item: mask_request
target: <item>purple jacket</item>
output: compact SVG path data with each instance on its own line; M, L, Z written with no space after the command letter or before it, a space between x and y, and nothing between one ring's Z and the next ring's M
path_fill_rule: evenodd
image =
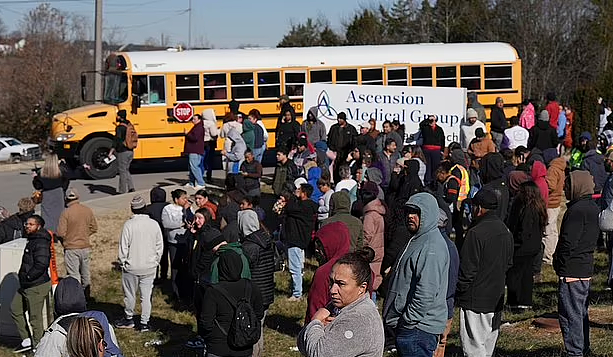
M204 137L204 129L202 121L198 124L193 126L191 130L186 134L184 149L184 154L190 154L194 153L197 154L204 155L205 144Z

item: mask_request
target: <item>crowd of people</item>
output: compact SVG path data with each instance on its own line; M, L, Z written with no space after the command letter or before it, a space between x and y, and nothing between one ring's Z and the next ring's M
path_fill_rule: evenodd
M540 283L543 264L552 265L558 276L559 320L567 355L580 356L589 353L588 294L594 270L594 254L601 231L610 231L598 221L602 211L613 210L613 130L605 126L595 141L587 131L573 138L573 111L549 93L541 111L537 102L524 101L521 112L507 120L502 97L491 110L489 134L483 106L472 95L460 131L460 142L445 143L446 134L433 114L420 123L415 144L403 145L408 136L402 123L383 121L380 132L374 119L353 128L342 111L328 132L312 109L300 125L288 97L282 97L275 139L277 162L271 184L274 197L270 205L261 203L262 156L267 144L267 133L257 109L245 116L234 101L221 128L215 127L213 111L194 116L192 129L186 134L185 152L189 154L190 188L195 190L193 201L187 189L173 189L169 203L164 188L156 187L150 191L149 205L141 195L131 198L132 217L124 224L119 241L118 260L122 273L124 315L113 327L149 332L154 285L168 284L175 307L194 312L198 333L185 346L204 351L206 356L262 356L264 349L263 329L269 306L275 302L275 272L286 266L290 276L289 304L306 299L305 323L297 338L298 349L304 356L381 356L387 350L396 350L400 356L443 356L454 317L460 321L459 336L465 356L490 356L494 353L505 306L512 311L522 312L532 308L534 284ZM122 354L104 312L88 311L85 304L90 300L89 238L98 228L92 212L78 201L80 195L69 187L56 156L50 155L33 184L43 192L43 206L56 205L62 209L42 209L42 216L33 214L35 203L29 198L19 202L19 212L0 222L0 236L4 241L23 236L29 239L19 276L21 287L11 306L22 340L17 350L37 347L36 353L46 356L87 349L92 353ZM63 243L68 278L61 279L55 291L55 320L46 331L38 313L53 281L48 271L54 238ZM210 179L208 160L216 135L224 137L225 191L219 198L204 187ZM319 264L308 290L304 289L303 275L306 258L313 257ZM127 151L129 127L123 126L115 156ZM141 295L140 321L135 321L136 293ZM125 192L132 190L131 179L123 178L119 189ZM32 333L27 328L24 312L28 311ZM378 300L383 300L382 314L376 309ZM560 230L557 224L565 206ZM610 248L610 232L605 244Z

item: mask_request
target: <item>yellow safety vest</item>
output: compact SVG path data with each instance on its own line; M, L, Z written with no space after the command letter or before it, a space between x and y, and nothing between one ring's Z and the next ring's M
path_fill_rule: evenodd
M470 191L470 187L469 176L468 172L462 165L456 164L451 168L450 173L457 167L461 172L460 188L458 193L457 208L460 209L463 201L468 198Z

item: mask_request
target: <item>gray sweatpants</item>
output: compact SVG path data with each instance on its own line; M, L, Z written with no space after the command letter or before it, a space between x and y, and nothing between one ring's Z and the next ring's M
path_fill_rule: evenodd
M91 279L89 267L90 259L90 248L84 248L82 249L65 249L64 254L64 259L66 267L67 273L70 277L73 277L81 283L85 288L91 284Z
M132 178L129 169L130 169L130 165L133 159L134 155L133 151L126 151L124 152L116 153L117 161L118 165L119 181L118 193L125 193L134 189Z
M481 356L488 357L493 355L499 333L499 330L501 322L502 312L482 313L478 313L473 311L460 308L460 338L464 355L467 356Z
M153 270L149 273L141 275L137 275L124 271L122 274L122 284L124 295L124 311L127 319L131 319L134 315L136 300L136 293L137 287L140 292L141 302L141 324L147 324L150 318L152 306L151 300L152 296L153 283L156 275L156 270Z

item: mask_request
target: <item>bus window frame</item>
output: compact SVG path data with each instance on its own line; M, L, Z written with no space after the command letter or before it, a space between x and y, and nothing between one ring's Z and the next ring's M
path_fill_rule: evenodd
M323 68L315 67L317 68L313 69L312 68L308 70L308 78L307 78L309 85L310 83L329 84L334 84L335 82L335 76L336 70L335 72L335 67L321 67ZM331 76L331 77L330 81L322 82L312 82L311 80L311 76L312 72L322 72L325 71L329 71Z
M140 74L141 73L132 75L132 77L140 77L145 76L147 79L146 83L147 85L147 101L142 103L142 97L143 93L137 93L141 99L140 107L147 107L166 106L169 101L168 90L170 85L167 81L167 74L151 73L146 73ZM164 102L160 103L150 103L151 81L151 77L161 77L163 78L162 82L164 83Z
M430 65L417 65L413 66L413 65L409 67L410 76L409 74L410 79L409 84L411 86L416 86L413 82L416 80L419 81L424 81L428 79L430 80L430 85L424 87L434 87L434 84L436 80L436 71L432 68L436 66ZM413 75L413 69L415 68L429 68L430 70L430 78L419 78L415 79ZM423 86L425 85L419 84L417 86Z
M203 93L201 89L203 88L203 77L200 72L195 73L191 72L189 73L175 73L175 100L178 102L191 102L196 103L201 101ZM196 76L198 82L198 86L179 86L177 76ZM191 99L187 100L183 99L179 99L178 93L183 89L198 89L198 99Z
M444 64L442 65L437 65L433 66L434 69L433 74L435 77L436 88L457 88L458 86L458 65L456 64L450 65L452 64ZM453 69L455 73L454 77L439 77L439 73L438 72L439 68L443 69L444 68L453 68ZM439 81L452 81L453 80L455 85L451 86L441 86L439 85Z
M255 73L257 93L257 99L270 99L272 98L277 99L282 93L282 70L276 69L278 70L259 70ZM278 76L278 83L272 84L260 84L259 80L262 73L276 73ZM266 88L267 87L273 87L277 86L279 90L278 94L274 96L266 96L264 97L260 96L260 87ZM246 99L248 98L243 98Z
M359 67L358 70L358 74L359 84L362 85L381 85L381 86L385 85L385 68L384 66L380 67L372 66L374 67ZM364 71L370 71L375 70L379 70L381 75L380 79L376 80L368 80L364 83L363 77ZM372 84L379 82L380 82L380 84Z
M339 67L333 67L334 79L334 84L356 85L360 84L360 74L361 74L359 70L361 67L346 66L341 66ZM349 71L354 70L356 73L356 78L355 83L352 81L338 81L338 73L339 69L341 71Z
M287 85L296 86L301 86L303 95L297 96L292 95L288 96L292 99L295 98L303 98L305 85L308 83L308 67L301 69L294 68L296 69L282 69L283 77L282 75L283 89L283 94L287 96ZM301 83L297 82L287 82L287 74L304 74L304 82Z
M459 78L458 87L464 88L467 88L468 91L478 91L482 90L483 86L482 82L483 78L483 63L464 63L462 64L458 64L458 69L460 70L456 73L459 73L458 80ZM462 72L461 72L463 67L477 67L479 70L479 76L477 77L466 77L462 76ZM478 79L479 83L479 88L472 88L462 87L462 80L475 80L473 79Z
M394 64L392 65L385 65L384 68L385 69L384 74L384 85L387 86L408 86L410 82L409 81L409 73L410 73L408 64ZM405 82L404 84L395 85L395 84L390 85L389 72L389 71L393 71L396 70L404 70L406 75ZM403 80L399 79L395 79L394 78L393 83L401 82Z
M497 91L514 90L514 64L517 62L500 62L498 63L484 63L482 69L483 87L482 91ZM508 67L510 70L510 77L503 77L487 78L486 73L487 68L491 68L494 67ZM488 79L490 81L510 81L510 86L502 88L487 88Z
M228 71L230 79L229 83L230 95L231 99L238 100L255 100L257 91L256 74L253 70L249 71L242 70L240 71ZM246 74L251 72L251 76L252 84L238 84L236 85L232 84L232 74ZM253 88L252 95L251 97L235 97L233 91L234 87L239 88L245 88L249 87Z
M229 88L228 84L230 80L230 72L223 71L225 72L204 72L200 74L202 78L203 96L203 102L212 101L229 100L228 98ZM225 84L221 85L207 86L205 84L205 80L204 78L208 75L223 75L225 78ZM206 89L212 89L214 90L224 88L225 90L225 98L207 98L206 93Z

